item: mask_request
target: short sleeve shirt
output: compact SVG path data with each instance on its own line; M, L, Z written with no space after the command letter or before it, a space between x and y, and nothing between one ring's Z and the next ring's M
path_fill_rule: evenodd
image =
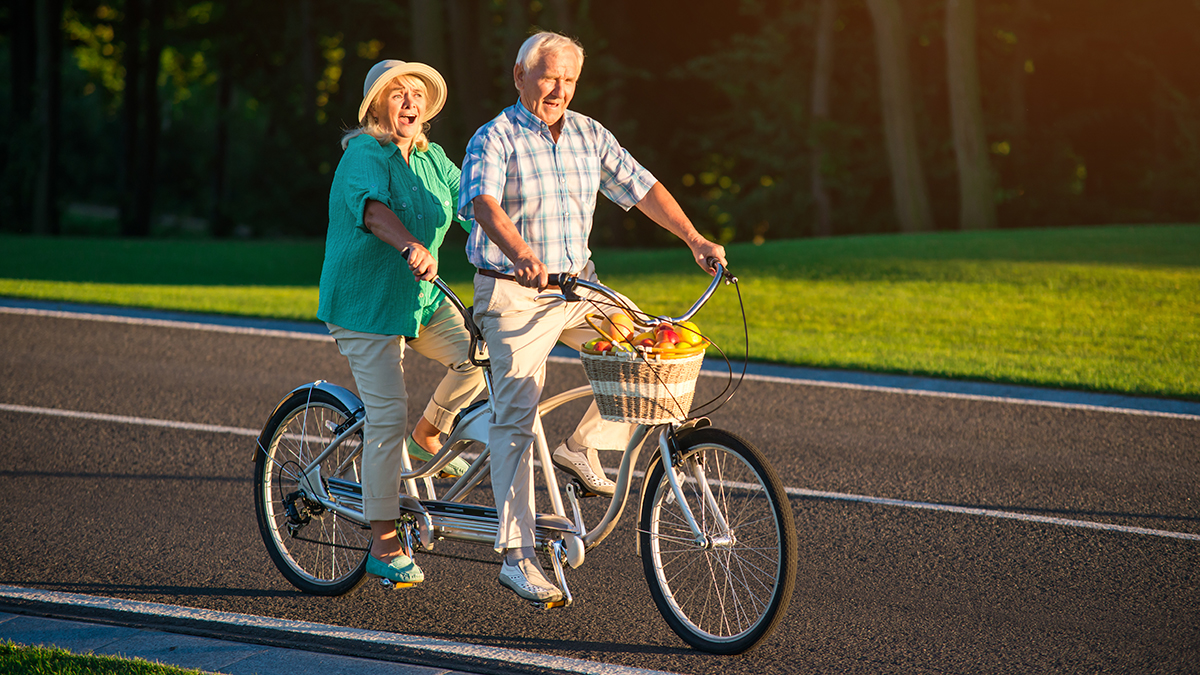
M329 223L319 290L318 319L358 332L416 337L420 327L440 302L443 294L429 282L416 280L398 250L377 238L363 223L367 200L377 200L393 211L405 227L435 256L453 219L460 178L459 169L448 159L440 146L431 143L426 151L413 150L407 163L395 144L380 145L371 135L364 134L351 138L335 172L329 203Z
M626 210L640 202L657 181L651 173L641 166L607 129L591 118L566 110L562 130L556 144L547 125L518 102L479 129L469 142L463 164L462 183L458 200L458 214L470 227L466 256L476 267L511 274L514 270L512 263L474 220L473 198L483 195L494 197L550 273L578 273L591 257L588 243L598 191Z

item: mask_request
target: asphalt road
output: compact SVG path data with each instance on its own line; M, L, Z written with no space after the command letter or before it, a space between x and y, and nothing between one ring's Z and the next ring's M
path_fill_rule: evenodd
M253 439L228 433L0 410L0 584L122 598L411 634L685 673L950 672L1199 672L1200 661L1200 541L884 504L800 496L793 499L800 549L798 582L787 618L759 649L736 658L697 654L676 638L654 608L634 548L634 523L628 512L615 533L569 576L577 605L545 613L530 609L497 584L498 564L489 548L447 543L419 559L429 581L411 590L389 592L371 583L340 599L309 597L294 590L273 567L258 536L251 493ZM1171 532L1200 533L1200 420L748 381L712 421L750 439L768 455L789 487L1011 512ZM321 378L351 386L349 370L332 343L0 313L0 404L258 429L281 397L298 384ZM425 401L439 378L436 366L417 356L406 363L414 401ZM559 389L585 382L577 365L551 364L547 388ZM697 399L713 394L718 381L702 377Z

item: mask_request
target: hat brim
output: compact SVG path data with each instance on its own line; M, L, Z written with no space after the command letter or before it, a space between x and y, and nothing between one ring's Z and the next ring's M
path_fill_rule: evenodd
M380 92L396 78L405 75L414 75L422 79L426 83L428 101L422 121L426 122L431 120L443 109L447 95L447 86L445 80L437 70L425 64L417 62L402 62L387 69L374 81L361 102L358 119L361 124L364 120L372 101L378 96Z

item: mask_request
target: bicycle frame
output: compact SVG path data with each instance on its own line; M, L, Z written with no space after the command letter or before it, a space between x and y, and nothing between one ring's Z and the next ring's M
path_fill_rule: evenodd
M589 531L583 523L575 484L568 484L565 491L573 513L568 517L541 421L542 417L565 404L591 395L592 389L586 385L551 396L540 403L534 429L534 447L554 514L572 524L563 530L566 561L575 569L584 562L585 552L601 543L615 528L627 504L633 477L644 441L654 429L663 428L658 441L658 460L671 469L665 473L697 547L710 548L731 545L733 541L702 468L692 457L685 463L692 478L701 487L704 499L717 520L719 536L705 535L683 495L679 464L670 439L691 428L708 425L705 419L649 425L636 424L617 473L616 488L604 517ZM436 527L428 510L415 498L419 493L418 480L424 484L427 501L463 503L468 493L481 482L490 459L486 448L468 469L438 501L432 478L474 441L486 446L490 410L485 404L464 410L440 451L418 469L412 469L406 452L402 454L402 480L408 497L402 496L402 509L422 520L421 545L432 549L433 536L478 543L490 543L487 528L461 528L457 530ZM366 421L363 403L349 390L322 380L294 389L292 393L317 387L333 394L353 412L354 419L337 430L335 436L295 478L308 497L339 516L365 527L370 526L362 512L361 485L332 476L321 477L320 464L340 445L362 429ZM538 295L567 301L582 301L574 292L575 287L584 287L605 296L632 315L638 315L615 292L598 283L568 277L559 279L562 293ZM473 361L476 342L481 337L466 306L439 277L432 281L464 317L472 334ZM718 264L714 278L700 299L681 317L652 317L654 321L680 322L689 319L707 302L726 273ZM361 447L338 467L338 476L361 454ZM484 369L489 401L492 394L491 369ZM543 541L544 548L549 549L551 541ZM645 483L640 498L645 500Z

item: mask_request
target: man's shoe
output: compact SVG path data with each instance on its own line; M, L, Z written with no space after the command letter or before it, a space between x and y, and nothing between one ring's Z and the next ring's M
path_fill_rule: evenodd
M411 585L422 582L424 578L423 572L408 555L400 554L387 563L385 563L373 555L369 555L366 568L366 573L387 579L397 585Z
M439 477L449 477L456 478L465 474L469 467L468 463L460 457L455 457L452 461L445 466L439 474ZM408 454L413 458L423 463L431 459L435 456L420 446L411 435L406 440Z
M502 565L499 581L524 599L532 601L545 602L557 601L563 598L562 592L546 578L536 558L525 558L518 561L515 565L511 565L505 560Z
M557 447L552 455L552 461L557 467L579 479L588 491L604 496L613 496L615 492L615 483L607 478L603 473L598 473L589 460L588 451L571 451L565 442Z

